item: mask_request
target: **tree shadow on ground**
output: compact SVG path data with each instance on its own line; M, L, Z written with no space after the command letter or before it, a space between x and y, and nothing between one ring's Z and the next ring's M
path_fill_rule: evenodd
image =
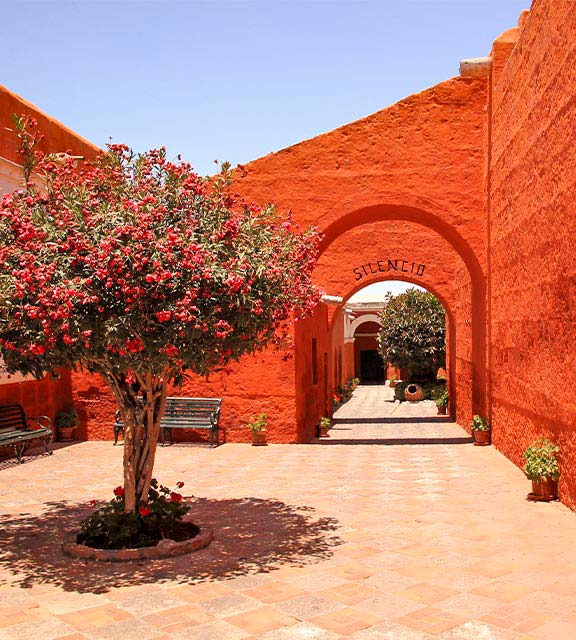
M39 584L57 585L67 591L103 593L117 587L171 581L190 584L207 581L222 580L255 573L267 573L284 566L304 566L332 556L334 547L343 543L335 532L341 525L333 518L314 518L313 508L291 506L277 500L250 498L216 500L200 498L191 500L191 513L196 523L214 528L215 538L207 548L176 558L118 563L109 563L72 559L61 551L63 539L72 539L81 520L94 510L87 505L62 501L49 503L42 514L0 515L0 529L2 533L2 550L0 554L0 566L4 574L0 578L0 586L10 584L24 589Z

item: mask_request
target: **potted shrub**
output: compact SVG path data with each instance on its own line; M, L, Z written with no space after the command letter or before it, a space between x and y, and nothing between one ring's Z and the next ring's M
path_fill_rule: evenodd
M68 409L57 412L55 420L55 425L57 433L57 439L61 442L69 442L73 440L73 432L79 422L78 414L74 408L70 408Z
M251 432L253 446L262 446L266 445L266 435L267 419L266 414L261 412L257 417L251 417L248 423L248 427Z
M445 389L436 395L435 401L438 411L438 415L447 415L447 408L449 401L449 396L448 391L449 390Z
M556 454L560 452L560 447L554 444L546 438L542 437L537 440L526 449L523 455L525 461L524 470L528 479L532 481L532 492L528 494L528 499L542 501L549 501L557 499L558 495L558 480L560 476L560 472Z
M322 417L319 422L320 430L320 437L329 437L329 433L328 432L332 425L332 422L330 418L326 417Z
M478 415L474 415L471 423L472 431L476 446L486 446L491 444L491 427L486 419Z

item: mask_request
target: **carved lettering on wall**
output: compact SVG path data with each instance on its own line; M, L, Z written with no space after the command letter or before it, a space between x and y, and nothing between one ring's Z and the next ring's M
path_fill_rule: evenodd
M357 266L352 270L355 275L355 280L358 281L365 277L379 273L385 273L396 272L400 275L405 273L409 276L423 276L426 268L424 264L400 259L381 259L376 261Z

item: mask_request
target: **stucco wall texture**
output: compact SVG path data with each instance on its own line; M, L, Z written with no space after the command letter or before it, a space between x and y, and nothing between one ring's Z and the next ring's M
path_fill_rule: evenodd
M421 284L440 297L448 314L448 370L452 408L460 424L468 428L472 413L487 414L492 422L494 444L519 466L523 449L539 435L547 435L562 446L560 499L576 509L576 419L574 348L576 341L576 243L572 229L576 185L575 150L576 110L576 5L572 0L535 0L518 24L493 42L491 70L487 78L453 78L362 119L237 168L237 188L248 200L274 202L282 209L291 209L295 222L317 226L325 235L314 280L326 293L347 299L359 288L379 280L402 279ZM178 394L223 397L222 424L226 442L248 440L247 419L264 410L270 418L269 440L280 443L310 441L319 416L330 414L334 385L352 376L354 369L354 345L344 342L342 314L339 306L320 304L313 317L293 326L294 349L276 353L271 350L243 360L229 372L191 380ZM33 412L42 407L51 412L72 394L82 418L80 437L109 439L115 406L100 379L80 372L67 379L0 386L1 401L25 397ZM34 112L47 134L46 144L52 151L70 149L85 156L95 148L6 89L0 89L0 114L4 123L11 112ZM390 259L425 265L425 271L400 274L378 268L378 261ZM17 161L4 132L0 130L0 157ZM355 267L377 264L358 280ZM60 401L47 401L57 393Z
M576 237L574 233L574 204L576 200L576 42L576 4L569 0L536 0L516 36L518 40L492 87L491 114L491 135L488 212L490 262L489 289L491 293L491 408L495 445L515 462L521 465L521 452L538 435L546 435L562 446L560 491L563 501L576 509L576 370L575 363L576 325Z

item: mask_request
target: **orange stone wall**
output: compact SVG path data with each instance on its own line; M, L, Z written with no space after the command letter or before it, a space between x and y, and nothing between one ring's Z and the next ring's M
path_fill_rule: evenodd
M562 501L576 508L576 378L575 355L576 333L576 236L574 230L576 191L576 6L569 0L536 0L521 30L512 30L494 43L493 55L498 62L492 84L489 159L488 210L490 275L491 414L496 446L517 464L522 465L521 453L537 436L546 435L562 446L560 494Z

